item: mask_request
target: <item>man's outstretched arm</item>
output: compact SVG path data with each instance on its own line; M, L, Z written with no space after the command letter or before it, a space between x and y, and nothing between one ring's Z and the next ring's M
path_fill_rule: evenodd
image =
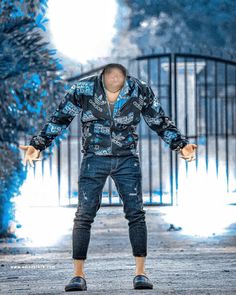
M150 86L146 85L143 88L144 103L143 107L141 111L144 119L149 127L157 133L169 146L171 150L176 151L183 151L185 146L185 152L181 155L187 158L191 155L193 157L192 153L197 146L189 143L189 141L186 136L182 135L180 131L176 126L174 122L166 115L164 110L157 95L156 96Z
M46 123L42 129L39 134L32 137L29 144L38 150L42 151L51 145L53 140L62 132L62 130L67 128L77 114L82 110L82 106L81 101L82 95L79 93L77 84L73 84L69 90L68 90L59 104L57 108L48 118Z
M26 166L28 161L33 168L34 164L33 161L41 160L39 157L41 152L51 145L53 140L62 132L62 130L67 128L73 119L82 109L82 103L83 91L80 91L80 82L76 83L78 84L73 84L71 88L66 92L63 98L56 109L48 118L46 123L39 133L38 135L34 135L31 139L29 145L20 145L19 148L26 152L22 163Z

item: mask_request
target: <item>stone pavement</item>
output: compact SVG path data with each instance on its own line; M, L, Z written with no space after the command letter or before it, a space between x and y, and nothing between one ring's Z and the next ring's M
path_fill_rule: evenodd
M236 294L236 224L232 224L224 234L207 237L197 237L184 235L179 231L167 231L169 225L164 219L165 212L173 209L167 208L145 206L148 231L148 255L146 261L146 273L155 285L153 290L134 290L132 283L135 269L134 258L131 253L131 247L128 236L128 226L121 207L101 207L92 226L91 239L85 269L88 290L84 294L166 294L196 295L210 294L214 295L223 294ZM22 242L7 243L1 242L0 263L0 294L74 294L79 292L64 292L64 286L73 275L73 266L71 256L71 234L72 226L65 235L61 237L60 241L52 246L44 247L28 247ZM74 215L75 208L64 208L71 212L71 221Z

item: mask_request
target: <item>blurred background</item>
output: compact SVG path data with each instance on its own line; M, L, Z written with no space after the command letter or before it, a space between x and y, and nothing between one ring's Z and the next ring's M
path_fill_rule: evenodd
M67 130L57 137L52 146L43 152L43 161L35 162L35 167L24 167L22 161L24 154L19 148L19 144L28 145L31 137L39 132L45 123L46 119L58 104L72 84L82 77L98 73L108 62L117 62L126 66L130 74L147 82L159 97L164 109L184 135L193 143L198 145L196 161L189 163L178 157L147 125L142 118L139 128L139 151L143 175L143 198L145 206L157 206L166 210L165 221L181 225L184 234L207 236L220 233L235 221L236 187L236 48L236 11L235 0L201 0L197 1L187 0L130 1L126 0L2 0L0 6L0 124L0 235L2 239L29 238L29 242L41 245L59 237L72 223L71 216L65 208L76 208L78 200L78 180L82 155L81 150L81 134L80 115L75 118ZM123 206L110 176L103 190L102 206ZM56 219L58 231L52 230L45 238L52 216Z

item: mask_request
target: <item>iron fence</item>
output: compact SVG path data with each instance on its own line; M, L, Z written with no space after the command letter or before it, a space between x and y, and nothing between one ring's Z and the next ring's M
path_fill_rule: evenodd
M147 82L158 96L165 111L175 123L182 133L187 136L191 143L196 143L198 148L194 164L197 170L204 165L205 172L209 172L209 164L215 171L218 178L222 173L225 175L227 192L235 192L236 168L236 128L235 124L236 104L236 62L217 57L196 54L172 53L143 55L127 61L127 65L129 73ZM171 151L165 142L161 140L154 131L149 128L142 118L138 128L139 138L139 150L143 179L143 197L145 205L172 205L178 203L178 187L181 170L188 171L188 163L179 158L175 152ZM73 121L68 129L68 136L63 140L58 142L57 146L49 148L50 156L47 160L47 169L43 160L40 173L44 174L45 169L49 170L51 176L58 180L53 183L57 185L59 205L66 206L77 205L80 167L81 163L81 124L79 115ZM102 205L121 205L121 201L111 177L108 178L103 190ZM83 76L99 73L103 66L69 79L68 83L74 82Z

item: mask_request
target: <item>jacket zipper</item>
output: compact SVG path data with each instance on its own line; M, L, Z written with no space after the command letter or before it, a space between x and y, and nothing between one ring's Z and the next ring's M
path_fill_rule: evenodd
M110 116L111 121L112 119L112 117L110 108L106 93L105 89L104 88L104 84L102 87L102 90L106 99L108 109ZM103 85L103 82L102 83Z
M111 112L109 104L105 90L103 89L104 94L106 99L108 109L110 116L110 121L111 125L110 130L110 136L111 148L111 152L112 150L112 136L111 131L112 133L111 128L113 125L113 121Z
M106 99L109 112L111 120L112 120L112 116L109 104L106 94L105 92L105 95Z
M128 98L127 100L121 107L118 111L119 114L123 108L124 108L131 98ZM115 113L114 118L116 117L117 113L116 111L116 115Z
M129 97L126 101L121 107L119 110L119 114L121 111L128 103L132 98L133 97ZM114 115L114 119L116 117L117 113Z

